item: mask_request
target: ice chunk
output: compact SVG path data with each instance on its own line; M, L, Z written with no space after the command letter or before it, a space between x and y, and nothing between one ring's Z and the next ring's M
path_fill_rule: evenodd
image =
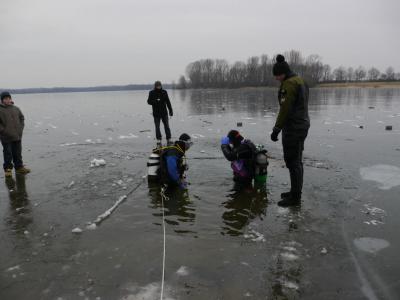
M292 261L299 259L297 258L300 258L296 255L292 253L288 252L284 252L279 255L285 260Z
M74 233L79 234L83 232L82 229L81 229L78 227L74 228L71 232Z
M20 269L20 265L16 265L16 266L11 267L7 269L6 268L6 272L8 272L19 271Z
M185 276L189 275L189 272L187 267L186 266L182 266L176 271L176 275L177 274L180 276Z
M324 246L321 251L321 254L327 254L328 252L328 251Z
M90 163L90 167L97 167L104 166L106 165L106 161L103 159L93 159Z
M98 226L94 223L90 223L92 224L87 225L86 229L91 230L95 230L97 227Z
M72 188L75 183L74 181L71 181L67 188L69 189Z
M78 144L75 142L71 142L73 143L66 143L60 144L61 147L70 146L74 146Z
M131 133L127 134L129 135L121 135L120 134L119 139L130 139L137 138L139 137Z
M97 225L110 216L113 212L121 203L127 199L127 196L125 195L123 195L116 201L112 207L107 210L102 214L98 216L94 222L92 222L93 225L93 223Z
M296 283L288 281L284 281L286 282L283 282L283 286L289 289L291 289L298 290L299 288L299 287Z

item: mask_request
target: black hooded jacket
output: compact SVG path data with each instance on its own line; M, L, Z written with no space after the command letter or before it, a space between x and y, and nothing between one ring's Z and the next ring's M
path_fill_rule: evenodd
M163 117L168 116L168 111L171 117L173 114L173 112L169 97L167 91L163 89L157 89L155 88L149 92L149 96L147 102L150 105L152 105L153 115L155 117Z

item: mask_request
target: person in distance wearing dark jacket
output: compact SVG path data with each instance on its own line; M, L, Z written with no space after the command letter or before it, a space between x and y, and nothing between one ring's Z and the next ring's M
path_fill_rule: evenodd
M171 131L169 126L168 113L171 118L173 115L173 111L169 97L167 91L163 89L160 81L155 81L154 89L149 92L147 103L152 106L153 115L154 119L156 135L157 143L160 147L162 138L160 127L161 120L163 122L167 141L167 145L171 145Z

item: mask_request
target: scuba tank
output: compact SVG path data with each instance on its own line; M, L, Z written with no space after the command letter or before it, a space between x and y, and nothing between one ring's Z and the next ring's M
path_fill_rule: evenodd
M268 161L267 150L263 148L265 147L262 145L257 145L255 154L254 158L255 168L254 167L255 175L255 181L261 183L265 183L267 179L268 167Z
M157 153L157 151L153 151L150 155L148 159L147 165L148 173L148 180L151 181L158 180L159 176L159 171L161 162L160 159L160 154Z

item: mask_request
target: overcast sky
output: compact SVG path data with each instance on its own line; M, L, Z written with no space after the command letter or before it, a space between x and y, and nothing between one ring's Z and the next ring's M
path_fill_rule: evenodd
M246 60L249 56L265 54L271 55L291 49L300 50L304 55L319 54L324 62L336 67L340 65L356 67L360 65L367 67L375 66L384 71L390 64L400 73L400 0L279 0L197 0L14 0L0 0L0 87L15 88L29 87L86 86L153 82L158 79L168 83L177 79L184 71L187 64L201 58L224 58L232 63L238 60Z

